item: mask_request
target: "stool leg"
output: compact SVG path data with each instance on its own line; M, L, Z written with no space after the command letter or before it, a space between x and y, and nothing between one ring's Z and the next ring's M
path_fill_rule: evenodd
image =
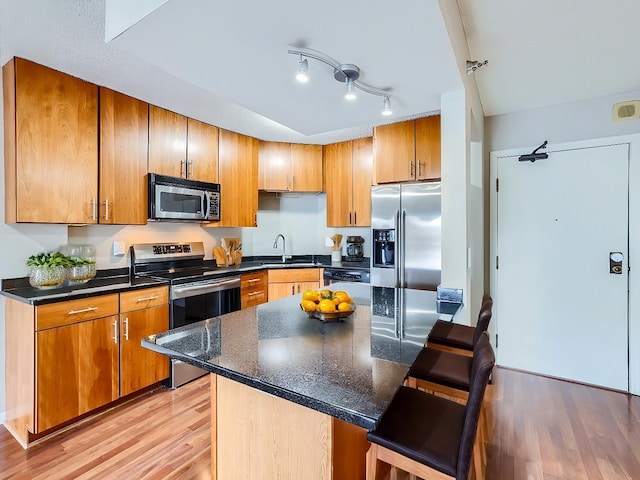
M388 474L394 475L390 473L391 467L390 465L378 460L378 444L372 443L366 455L366 480L381 480L387 478ZM396 474L397 476L397 469Z

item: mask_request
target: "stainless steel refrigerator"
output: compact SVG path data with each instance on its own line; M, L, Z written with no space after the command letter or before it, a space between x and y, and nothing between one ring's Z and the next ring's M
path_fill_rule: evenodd
M371 227L372 243L371 266L371 284L377 286L413 288L427 290L435 290L440 283L441 273L441 186L439 182L373 186L371 197Z

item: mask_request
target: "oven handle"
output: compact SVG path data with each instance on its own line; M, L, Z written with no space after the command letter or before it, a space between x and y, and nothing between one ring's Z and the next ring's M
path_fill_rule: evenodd
M177 286L172 289L172 299L177 299L210 293L227 290L235 288L240 288L241 284L240 277L233 277L235 278L220 281L195 285L187 285L183 287Z

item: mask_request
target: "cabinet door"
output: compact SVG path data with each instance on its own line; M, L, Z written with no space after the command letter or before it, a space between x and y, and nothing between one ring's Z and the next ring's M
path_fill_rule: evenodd
M120 395L124 396L169 377L169 361L166 356L154 352L141 346L141 340L147 336L169 330L169 313L168 305L149 308L120 314Z
M353 211L352 226L370 226L371 222L371 189L373 169L373 137L369 137L353 141L352 167L353 173L352 177L353 187Z
M318 290L319 288L319 282L317 281L310 281L308 282L297 282L295 286L295 290L294 294L301 294L307 290Z
M332 227L341 227L350 226L352 219L352 141L347 141L324 146L324 158L325 184L327 208L327 226Z
M40 331L36 333L36 434L118 399L118 356L117 315L98 319Z
M270 283L268 286L268 300L273 301L278 299L287 297L295 294L296 284L295 282L284 282L280 283Z
M414 180L415 174L415 121L409 121L376 127L374 132L375 146L375 182L380 183L390 183Z
M148 172L162 174L177 177L185 177L186 160L187 118L176 113L151 105L149 109L149 153Z
M291 171L292 179L291 190L301 192L323 192L323 178L322 145L291 144Z
M441 139L440 116L432 116L415 120L416 156L416 163L417 167L416 176L417 180L424 180L439 179L441 176Z
M257 139L221 129L219 133L219 175L221 187L221 219L220 226L234 226L238 227L245 226L251 227L256 226L256 217L258 206L258 143Z
M146 179L148 156L148 132L149 126L148 104L139 100L106 88L100 87L100 94L100 213L99 224L133 224L144 225L147 221L147 188Z
M291 154L291 147L290 143L259 141L259 148L258 169L259 167L258 187L261 190L278 191L288 191L292 189Z
M8 63L3 71L3 83L15 81L15 90L11 91L9 84L5 85L5 98L15 95L15 102L7 100L7 109L14 105L15 124L15 136L6 136L5 141L9 144L5 151L10 152L4 162L11 164L5 173L8 179L7 192L16 191L8 197L6 221L52 223L97 223L98 177L98 86L23 59L16 58L14 62ZM5 122L14 120L6 114ZM15 158L9 158L15 147Z
M218 183L218 128L214 126L189 118L188 123L187 146L187 177L196 180L214 183Z

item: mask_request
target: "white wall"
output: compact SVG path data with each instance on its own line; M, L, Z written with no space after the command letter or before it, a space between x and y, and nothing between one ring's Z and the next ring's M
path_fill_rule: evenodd
M630 376L630 391L635 394L640 394L640 344L636 341L640 334L640 291L636 277L640 271L633 266L633 258L640 258L640 223L638 212L640 212L640 119L620 121L612 121L613 104L627 100L640 99L640 90L626 94L614 95L511 114L490 117L485 119L485 128L486 152L510 151L527 153L547 139L550 144L568 144L572 142L595 145L600 144L625 142L630 144L629 193L629 221L630 257L629 328L630 343L629 354ZM606 325L602 332L606 335ZM492 226L491 234L495 233Z

